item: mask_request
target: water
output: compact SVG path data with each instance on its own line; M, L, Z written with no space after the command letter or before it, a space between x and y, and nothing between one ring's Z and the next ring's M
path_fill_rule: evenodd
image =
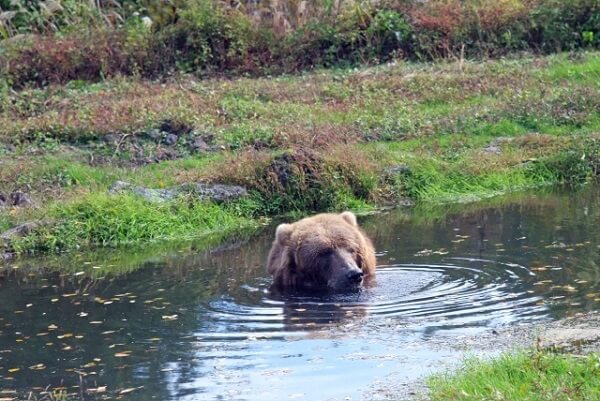
M45 388L72 394L74 398L99 399L110 397L128 400L320 400L395 399L406 384L429 373L457 363L464 355L463 341L472 338L471 347L485 353L498 352L498 347L486 346L485 338L497 329L554 320L574 313L600 309L600 189L592 187L575 192L522 194L483 203L413 211L395 211L361 219L361 223L376 245L379 265L375 285L354 294L281 298L270 293L264 266L274 228L245 243L202 253L190 251L190 246L160 252L139 266L140 255L129 254L122 258L86 254L16 263L0 272L0 397L43 393ZM44 268L53 264L66 264L60 274ZM126 272L118 275L110 274L111 269Z

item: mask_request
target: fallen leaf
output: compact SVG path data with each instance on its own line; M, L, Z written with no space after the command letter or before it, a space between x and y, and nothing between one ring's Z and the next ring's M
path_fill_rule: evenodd
M118 394L121 395L129 393L142 388L145 386L139 386L139 387L123 389L124 390L120 390Z

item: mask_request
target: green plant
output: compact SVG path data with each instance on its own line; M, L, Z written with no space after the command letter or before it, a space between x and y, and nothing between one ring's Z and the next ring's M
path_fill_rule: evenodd
M554 399L580 401L598 399L600 395L600 355L594 354L584 357L557 354L545 351L535 351L525 352L521 351L513 354L504 354L489 361L473 358L467 360L461 370L455 374L436 375L428 380L429 398L433 401L455 400L460 401L500 400L513 401L534 401Z
M246 218L235 215L225 209L213 204L200 202L184 198L166 203L154 204L132 195L109 196L103 194L89 195L81 200L62 205L56 205L50 214L56 220L53 225L41 228L28 236L15 242L13 247L19 252L26 250L51 251L71 249L93 245L111 246L141 242L201 237L218 230L220 233L231 232L253 225Z
M153 42L155 56L162 58L184 70L191 71L199 70L224 69L235 67L241 64L247 54L252 34L250 23L241 13L232 10L227 11L211 0L203 0L199 1L187 1L185 7L178 12L178 21L161 29Z
M403 15L397 11L384 9L376 12L365 31L367 52L371 53L371 57L385 59L389 56L401 51L405 54L410 54L414 45L413 42L413 32L411 27Z
M532 9L530 16L532 25L528 40L534 46L548 52L574 49L584 44L591 44L582 37L582 32L587 32L586 37L591 39L598 34L600 18L600 7L596 0L576 0L565 3L559 0L544 0L536 7Z

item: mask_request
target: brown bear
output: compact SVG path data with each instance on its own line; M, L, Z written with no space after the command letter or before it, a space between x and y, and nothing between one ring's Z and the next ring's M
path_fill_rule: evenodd
M344 212L340 214L321 214L305 218L292 224L280 224L276 230L276 235L269 254L267 270L273 277L273 288L280 290L340 290L358 287L375 274L376 260L373 246L371 242L358 226L356 216L350 212Z

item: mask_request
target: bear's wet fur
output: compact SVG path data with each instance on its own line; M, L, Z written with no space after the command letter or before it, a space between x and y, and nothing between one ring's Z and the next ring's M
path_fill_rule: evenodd
M374 276L376 265L376 260L373 246L370 240L358 226L356 216L350 212L344 212L340 214L320 214L302 219L292 224L282 224L277 227L275 238L268 257L267 269L273 278L273 287L278 290L307 291L317 291L330 290L337 291L356 288Z

